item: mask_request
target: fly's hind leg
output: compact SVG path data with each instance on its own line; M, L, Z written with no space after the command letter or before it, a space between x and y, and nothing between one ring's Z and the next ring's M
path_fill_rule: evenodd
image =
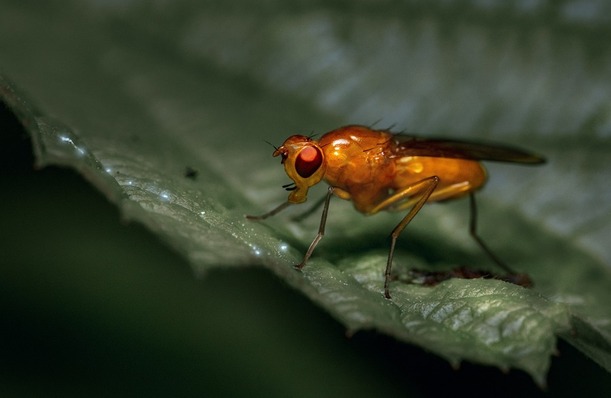
M527 287L533 284L528 275L514 272L509 266L493 253L491 249L486 244L477 233L477 207L474 193L472 191L469 195L470 211L470 219L469 232L478 245L496 265L502 269L518 281L517 284Z
M374 208L373 213L392 207L399 209L407 208L411 205L409 212L407 214L392 231L390 236L391 242L387 263L384 275L384 294L387 299L391 298L389 290L389 285L396 242L400 234L420 210L427 201L439 183L439 179L436 175L422 180L399 191L379 204Z

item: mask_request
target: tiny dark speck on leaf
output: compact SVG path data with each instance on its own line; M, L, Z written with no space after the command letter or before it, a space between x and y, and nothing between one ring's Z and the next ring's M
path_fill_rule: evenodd
M188 165L185 169L184 176L187 178L194 180L197 178L199 172L193 168L189 166Z

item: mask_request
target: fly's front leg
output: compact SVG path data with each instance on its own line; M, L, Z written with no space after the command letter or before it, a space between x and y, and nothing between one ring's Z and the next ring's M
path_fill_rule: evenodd
M379 204L373 211L376 212L384 209L390 207L406 208L413 203L412 207L407 214L391 232L391 243L384 276L384 294L387 299L391 298L389 290L389 285L396 242L400 234L420 210L427 201L439 183L439 177L433 176L422 180L399 191ZM397 206L402 202L406 204Z
M311 256L315 248L324 235L326 222L330 200L334 192L334 188L329 186L327 194L325 197L323 210L320 223L318 232L316 236L310 245L301 263L294 266L296 269L301 270L306 264L306 263Z
M252 220L263 220L276 214L280 212L292 204L292 203L289 202L285 202L280 205L267 213L264 214L259 216L246 215L246 218Z

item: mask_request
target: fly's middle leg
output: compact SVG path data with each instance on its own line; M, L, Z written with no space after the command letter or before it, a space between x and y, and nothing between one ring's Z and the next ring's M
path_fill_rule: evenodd
M418 198L407 214L392 231L390 236L391 240L390 248L384 275L384 294L387 299L391 298L389 289L389 285L396 242L401 233L420 210L427 201L439 183L439 177L433 176L416 183L396 193L390 199L387 203L391 205L394 203L405 199L406 192L411 192L411 197Z

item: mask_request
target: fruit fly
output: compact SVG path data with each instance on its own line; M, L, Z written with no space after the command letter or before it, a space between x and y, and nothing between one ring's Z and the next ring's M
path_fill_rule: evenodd
M352 201L355 209L366 215L372 215L382 211L408 212L390 233L391 240L384 277L384 296L390 298L389 283L397 238L426 202L450 200L465 196L470 197L470 234L486 254L505 271L512 272L487 246L476 233L476 205L474 192L485 184L487 177L486 171L481 162L485 160L534 165L544 163L544 158L515 148L467 141L424 138L401 134L394 134L387 130L375 130L366 126L348 125L326 133L318 140L302 135L292 135L273 151L273 157L280 156L286 173L293 182L282 187L290 192L287 201L269 212L259 216L246 216L250 219L259 220L275 215L291 205L305 202L310 187L325 179L329 187L323 202L323 210L318 232L310 245L297 269L303 268L324 234L330 200L332 196Z

